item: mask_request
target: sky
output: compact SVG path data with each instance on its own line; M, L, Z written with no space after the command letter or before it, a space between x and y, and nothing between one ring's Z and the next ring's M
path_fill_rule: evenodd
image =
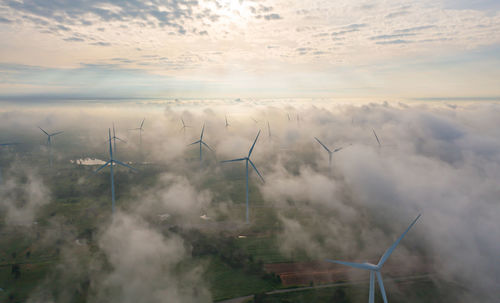
M35 101L78 99L205 98L345 98L432 99L500 99L500 2L496 0L470 0L372 1L342 0L337 1L239 0L104 0L0 0L0 100Z

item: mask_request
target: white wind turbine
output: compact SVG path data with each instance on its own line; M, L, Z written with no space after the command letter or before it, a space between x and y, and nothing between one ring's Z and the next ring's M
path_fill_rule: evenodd
M221 163L233 162L244 161L246 162L246 222L248 225L249 221L249 163L253 168L259 176L261 178L262 182L265 182L262 176L254 164L251 160L250 157L258 138L260 134L260 129L251 147L247 156L243 158L239 158L230 160L221 161Z
M329 156L329 172L331 172L331 162L333 153L335 153L343 149L343 147L339 147L334 149L333 151L331 150L316 137L314 137L319 144L328 152Z
M382 277L380 271L383 265L387 260L402 239L416 222L420 217L420 213L416 218L397 240L393 243L391 247L384 253L379 261L376 265L367 262L363 263L354 263L336 260L326 259L326 261L343 265L349 266L355 268L362 269L370 271L370 278L369 299L369 303L374 303L375 283L375 279L377 279L381 293L384 303L388 303L385 290L383 283Z

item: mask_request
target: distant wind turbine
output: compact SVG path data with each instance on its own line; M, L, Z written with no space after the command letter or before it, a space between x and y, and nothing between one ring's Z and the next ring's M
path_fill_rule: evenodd
M112 135L111 140L113 140L113 149L115 152L116 154L116 140L122 141L122 142L126 143L126 140L124 140L118 137L116 137L115 128L114 122L113 124L113 137Z
M40 130L47 135L47 143L49 150L49 166L52 167L52 155L51 151L52 147L51 146L51 139L52 137L57 135L63 133L63 131L61 131L53 133L50 134L40 127L39 128Z
M143 126L145 121L145 118L143 118L142 123L141 121L140 127L132 129L129 130L138 130L139 132L140 143L140 147L142 150L142 133L144 130Z
M407 233L420 217L420 213L416 218L397 240L393 244L383 255L377 264L363 263L355 263L326 259L326 261L339 264L370 271L370 280L369 299L369 303L374 303L375 285L375 279L377 279L381 293L384 303L388 303L385 290L383 283L382 277L380 271L383 265L387 260L401 240Z
M184 135L185 135L186 128L190 128L191 126L185 124L185 123L182 117L181 118L182 126L180 130L183 131Z
M115 209L115 196L114 177L114 167L112 167L116 164L121 165L130 169L137 171L138 170L122 162L115 159L114 158L113 154L113 150L111 142L111 131L112 130L108 129L109 144L109 148L110 160L109 160L95 171L94 170L94 175L98 173L101 170L109 165L110 167L111 192L112 198L112 213L114 213Z
M331 162L333 153L335 153L343 149L343 147L339 147L334 149L333 151L331 150L316 137L314 137L319 144L328 152L329 156L329 168L331 172Z
M200 166L202 162L202 145L203 145L213 152L215 151L207 145L203 140L205 125L205 123L202 128L201 135L200 134L200 139L188 145L188 146L196 144L199 144L199 150Z
M230 124L228 122L227 115L225 115L225 126L227 129L229 125L230 127Z
M263 183L265 182L262 176L254 164L251 160L250 157L258 138L260 134L260 129L251 147L247 156L243 158L239 158L235 159L222 161L221 163L232 162L242 161L246 161L246 222L248 225L249 221L249 177L248 172L249 174L249 168L248 164L250 163L253 168L255 171L259 176Z

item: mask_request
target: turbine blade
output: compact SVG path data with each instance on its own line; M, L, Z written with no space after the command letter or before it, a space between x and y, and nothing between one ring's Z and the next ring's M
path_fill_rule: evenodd
M92 173L94 174L97 174L99 171L108 166L111 162L111 160L108 161L96 170Z
M200 142L203 138L205 126L205 124L203 124L202 130L200 138Z
M374 303L374 297L375 291L374 287L375 273L374 271L370 271L370 280L369 297L369 303Z
M117 160L114 160L114 162L116 162L118 164L133 170L136 171L137 171L139 170L135 168L130 166L131 165L129 165Z
M329 148L325 145L316 137L314 137L318 143L322 145L324 149L328 151L330 153L332 153Z
M372 129L374 135L377 141L379 146L381 146L381 144L377 135L374 129Z
M373 270L374 268L373 264L371 267L369 264L357 263L347 262L335 260L328 259L324 259L327 261L333 263L335 263L352 267L360 269L369 270Z
M128 141L122 139L118 137L113 137L116 139L125 143Z
M187 145L188 146L200 143L201 140L197 140L199 141L196 141L192 143Z
M392 253L396 247L402 239L416 222L420 217L421 215L420 213L416 218L410 225L403 233L392 245L383 255L377 265L379 268L383 265Z
M384 303L388 303L384 286L382 278L381 273L377 271L376 274L376 275L380 289L381 293Z
M265 182L265 180L264 179L256 167L253 162L249 159L249 161L252 166L257 173L261 179L264 184Z
M110 158L112 161L113 159L112 146L111 141L112 143L111 138L111 132L109 128L108 129L109 146Z
M200 142L210 150L213 152L216 152L211 148L203 141Z
M259 136L261 131L259 129L259 131L250 150L248 156L249 158L253 150Z
M181 116L181 121L184 128L186 126L184 121L182 117Z
M142 129L145 121L145 118L144 118L141 123L140 128L141 129Z
M49 136L49 134L44 130L40 127L38 128L43 131L45 134Z
M236 159L228 160L221 161L221 163L232 162L234 162L246 160L246 158L240 158Z
M57 132L50 135L53 136L60 134L65 132L64 131L61 131Z

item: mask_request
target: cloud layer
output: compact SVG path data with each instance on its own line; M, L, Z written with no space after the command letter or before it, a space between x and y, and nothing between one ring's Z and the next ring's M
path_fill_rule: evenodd
M166 230L163 226L193 228L204 232L221 231L269 233L274 236L283 254L291 258L300 254L317 261L326 257L351 261L376 261L416 216L422 212L422 217L398 247L387 265L412 268L429 266L438 280L459 283L471 295L480 295L483 302L496 302L500 269L494 262L500 248L496 235L500 232L498 203L500 174L500 139L497 133L500 108L497 103L362 103L358 104L269 102L255 101L214 102L210 108L195 102L179 101L166 108L156 105L135 105L119 109L103 106L90 110L83 107L60 107L35 111L4 111L0 126L4 130L15 120L17 130L32 138L41 135L32 124L36 121L55 129L65 130L66 137L57 141L61 160L82 154L70 148L78 137L85 142L85 153L105 156L103 145L108 114L112 113L120 135L127 139L127 144L118 143L117 158L138 162L139 149L137 134L125 131L146 118L141 161L160 171L153 177L144 174L144 184L137 180L126 199L120 201L121 215L100 226L96 242L109 268L96 263L90 288L94 300L135 300L149 294L152 302L160 302L169 293L181 302L195 302L211 298L203 277L204 264L198 265L190 256L190 247L182 234ZM251 158L267 182L261 184L254 171L250 171L250 220L256 224L247 229L241 227L244 217L244 166L239 164L219 166L217 161L246 156L259 128L262 131ZM206 125L204 139L216 152L204 149L204 162L200 168L197 146L186 146L199 138L202 125ZM331 172L328 166L328 154L313 137L318 137L329 149L344 148L333 154ZM183 274L176 270L183 264L193 264ZM200 289L186 289L183 284L200 285ZM182 132L181 117L190 128ZM225 116L230 124L226 129ZM375 131L381 144L374 137Z

